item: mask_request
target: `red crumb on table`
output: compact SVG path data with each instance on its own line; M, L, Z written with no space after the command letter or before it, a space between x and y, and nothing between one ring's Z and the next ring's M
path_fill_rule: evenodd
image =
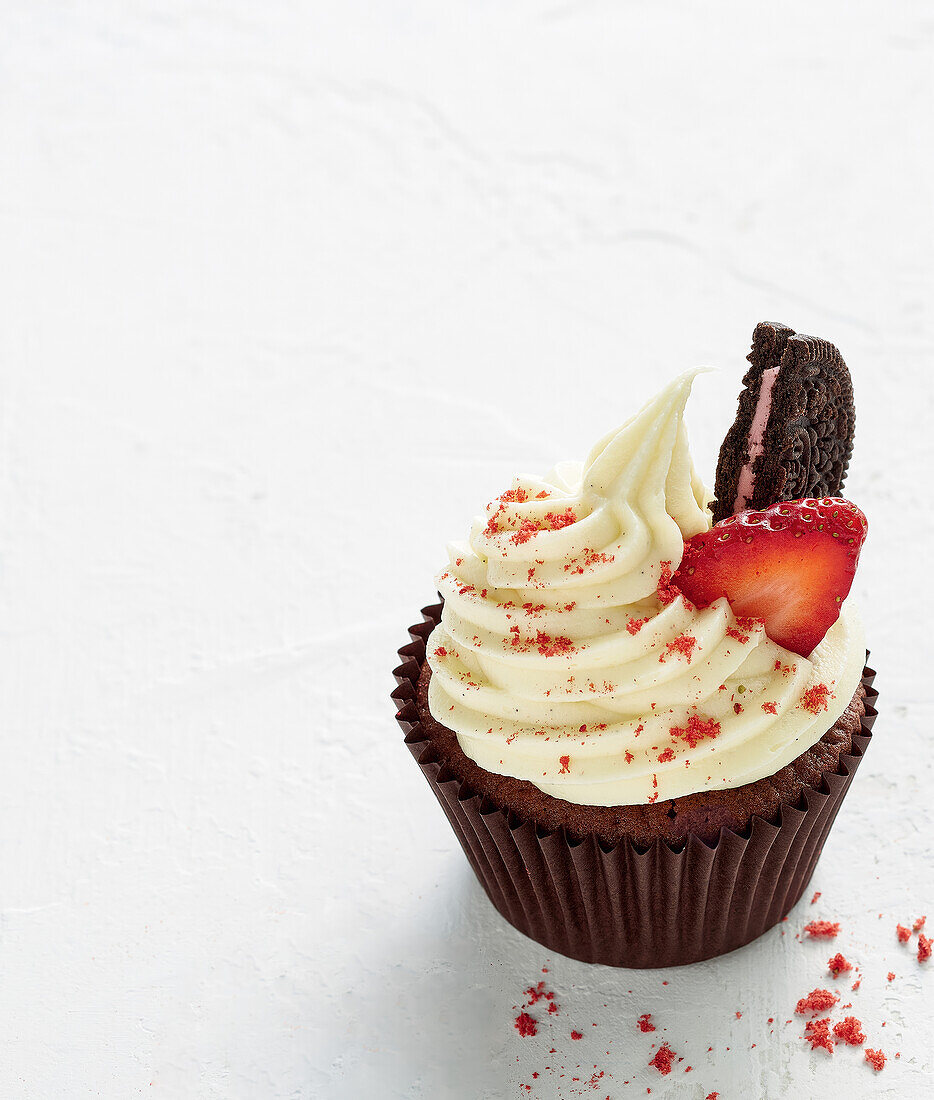
M828 686L822 683L819 683L807 689L802 696L800 706L811 713L816 715L822 710L828 710L828 700L832 694Z
M811 902L813 906L821 896L821 891L816 891L812 897Z
M707 738L716 738L721 732L720 723L712 718L702 718L699 714L695 713L690 715L684 727L671 727L669 731L672 737L680 738L686 741L691 748L695 748L701 741Z
M572 1040L579 1040L583 1038L583 1035L579 1031L573 1030L571 1031L570 1036Z
M520 1035L524 1037L533 1036L537 1035L537 1022L532 1016L525 1012L521 1012L516 1018L514 1024Z
M840 927L839 922L833 922L826 920L814 920L805 925L803 930L806 935L813 938L834 938L839 933Z
M887 974L887 980L890 982L894 980L895 976L896 976L894 972L889 971Z
M658 761L664 763L671 761L675 758L675 754L672 748L668 746L658 757Z
M919 962L925 961L931 957L932 951L932 938L926 936L921 932L919 936L918 953L917 957Z
M689 664L698 640L693 636L685 633L680 635L667 643L665 652L658 658L663 663L667 658L673 654L678 654L685 657Z
M855 1016L848 1016L836 1024L833 1029L833 1034L839 1039L849 1045L857 1046L862 1045L866 1037L862 1030L861 1022Z
M842 973L850 972L854 968L839 951L835 956L831 957L828 963L828 968L835 979Z
M740 1011L736 1011L735 1014L736 1019L740 1019L742 1017L742 1013Z
M719 1092L715 1091L708 1094L705 1100L718 1100L719 1096Z
M560 774L565 774L569 773L569 767L570 759L569 755L564 755L559 758L560 768Z
M654 1032L656 1030L655 1026L651 1022L652 1013L645 1013L638 1018L637 1023L640 1030L644 1033Z
M867 1048L865 1052L865 1059L872 1067L876 1072L881 1071L884 1067L886 1059L884 1053L879 1049Z
M925 925L926 921L926 916L922 915L914 921L912 927L913 931L917 932L921 930Z
M831 1008L839 999L838 995L828 990L820 989L814 989L807 997L800 999L797 1004L795 1010L797 1014L825 1011Z
M640 619L630 619L627 623L626 630L632 635L637 634L645 623L648 622L648 617Z
M672 1067L672 1061L676 1057L675 1053L669 1046L667 1042L663 1042L653 1058L649 1061L649 1065L657 1069L660 1074L665 1075L670 1074Z
M899 942L906 943L909 941L911 934L911 930L907 927L897 923L896 930L896 934Z
M557 1014L559 1010L559 1006L553 1000L548 1006L548 1012L551 1014Z
M826 1017L821 1019L809 1021L805 1026L805 1040L811 1044L812 1050L822 1048L832 1054L834 1050L834 1040L829 1030L830 1018Z

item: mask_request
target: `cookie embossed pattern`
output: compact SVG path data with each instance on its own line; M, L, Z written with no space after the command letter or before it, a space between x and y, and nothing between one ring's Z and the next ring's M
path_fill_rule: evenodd
M407 741L491 901L510 923L549 948L582 960L645 968L687 963L724 953L752 940L782 919L807 886L826 837L871 736L876 696L858 615L847 599L868 524L859 509L839 496L853 445L852 387L842 358L833 346L776 325L758 325L737 419L722 448L716 480L741 507L712 526L708 495L692 466L682 414L694 376L682 376L621 427L598 442L582 465L563 463L542 478L517 478L474 525L467 543L453 544L439 582L443 602L425 609L401 655L394 698ZM778 485L820 487L821 498L762 500ZM767 369L769 401L761 398Z

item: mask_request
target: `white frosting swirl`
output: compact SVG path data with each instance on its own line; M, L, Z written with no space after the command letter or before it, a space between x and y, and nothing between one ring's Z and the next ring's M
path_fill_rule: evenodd
M699 611L666 586L681 560L684 540L710 527L708 496L693 467L682 415L696 371L673 381L624 426L601 439L583 464L564 463L542 478L521 477L474 522L468 543L449 546L450 567L437 580L445 601L441 622L428 641L430 713L456 733L463 751L486 770L531 781L546 793L583 805L642 804L704 790L735 787L772 774L812 746L845 710L859 682L866 649L858 616L848 607L808 659L771 642L759 621L737 620L725 598Z

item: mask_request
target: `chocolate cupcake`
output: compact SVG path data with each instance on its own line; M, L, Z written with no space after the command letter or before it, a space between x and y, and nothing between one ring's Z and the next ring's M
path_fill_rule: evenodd
M826 835L868 740L875 697L859 618L846 599L866 525L859 511L843 500L783 502L770 511L741 514L712 529L707 495L691 461L682 417L694 377L678 378L625 425L602 438L582 465L562 464L542 478L519 477L474 523L468 542L449 547L449 564L438 580L442 603L426 609L396 671L398 716L407 740L492 902L511 923L549 948L583 960L638 967L674 965L717 955L748 942L781 919L806 887Z

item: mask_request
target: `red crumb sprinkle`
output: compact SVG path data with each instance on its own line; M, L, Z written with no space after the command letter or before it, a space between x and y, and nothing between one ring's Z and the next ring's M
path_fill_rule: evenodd
M740 644L744 644L749 641L750 635L733 626L731 626L726 629L726 635L740 642Z
M775 702L770 701L766 701L761 704L762 710L773 715L777 715L777 706Z
M806 935L813 938L833 938L837 936L840 930L839 922L833 922L825 920L815 920L806 924L803 930Z
M524 1037L535 1036L537 1033L537 1022L532 1016L525 1012L521 1012L516 1018L514 1024L520 1035Z
M919 962L925 961L931 957L932 951L932 938L926 936L920 932L919 937L918 953L917 957Z
M448 653L445 647L438 646L435 651L435 655L442 658L447 657Z
M895 973L891 971L887 973L887 979L889 982L893 981L895 977Z
M574 653L576 648L570 638L565 636L551 637L539 630L535 640L539 653L547 658L560 655L568 655Z
M911 934L911 930L907 927L897 923L896 930L896 934L899 942L905 943L909 941Z
M839 999L838 995L829 990L815 989L806 997L799 1000L795 1009L796 1014L825 1011L831 1008Z
M658 757L658 761L664 763L669 762L675 758L675 754L672 748L668 746Z
M735 1014L736 1019L740 1019L742 1017L742 1013L740 1011L736 1011Z
M681 593L679 588L671 583L672 573L671 561L666 561L661 563L661 571L656 594L659 601L664 607L673 602Z
M850 972L853 968L852 964L839 952L835 956L831 957L828 963L829 970L835 979L842 973Z
M666 652L658 659L663 662L669 656L673 654L678 654L685 657L689 664L698 640L693 636L686 634L682 634L666 644Z
M867 1048L865 1052L865 1059L872 1067L877 1072L881 1071L885 1065L886 1058L881 1049L877 1049Z
M569 773L569 767L570 759L569 755L564 755L559 758L560 768L560 774L565 774Z
M861 978L858 978L851 987L851 991L856 991L860 988L861 982Z
M644 1033L654 1032L656 1030L655 1026L651 1022L652 1013L645 1013L638 1018L637 1023L640 1030Z
M632 636L638 633L648 620L648 617L640 619L631 619L627 622L626 629Z
M715 1091L708 1094L705 1100L719 1100L719 1092Z
M721 732L720 723L712 718L702 718L699 714L695 713L689 716L687 723L684 727L671 727L669 731L672 736L685 740L691 748L695 748L704 738L716 738Z
M625 759L627 764L632 762L634 757L631 751L625 749Z
M821 896L821 891L816 891L812 897L811 902L813 906Z
M582 1039L583 1035L579 1031L573 1030L570 1034L571 1040L578 1040Z
M925 925L926 921L926 916L922 915L914 921L912 927L913 931L917 932L921 930Z
M663 1042L657 1051L654 1057L647 1063L657 1069L660 1074L665 1075L670 1074L672 1067L672 1061L676 1057L675 1053L666 1042Z
M821 710L828 710L828 700L831 695L829 687L823 683L819 683L808 689L803 693L800 706L816 716Z
M548 1010L549 1014L557 1014L559 1011L559 1007L553 1000L548 1006Z
M862 1045L866 1037L862 1030L861 1022L855 1016L847 1016L841 1021L834 1025L833 1034L839 1039L849 1045L857 1046Z
M821 1019L809 1021L805 1026L805 1040L811 1044L812 1051L822 1047L832 1055L834 1049L834 1041L829 1028L830 1018L826 1017Z

